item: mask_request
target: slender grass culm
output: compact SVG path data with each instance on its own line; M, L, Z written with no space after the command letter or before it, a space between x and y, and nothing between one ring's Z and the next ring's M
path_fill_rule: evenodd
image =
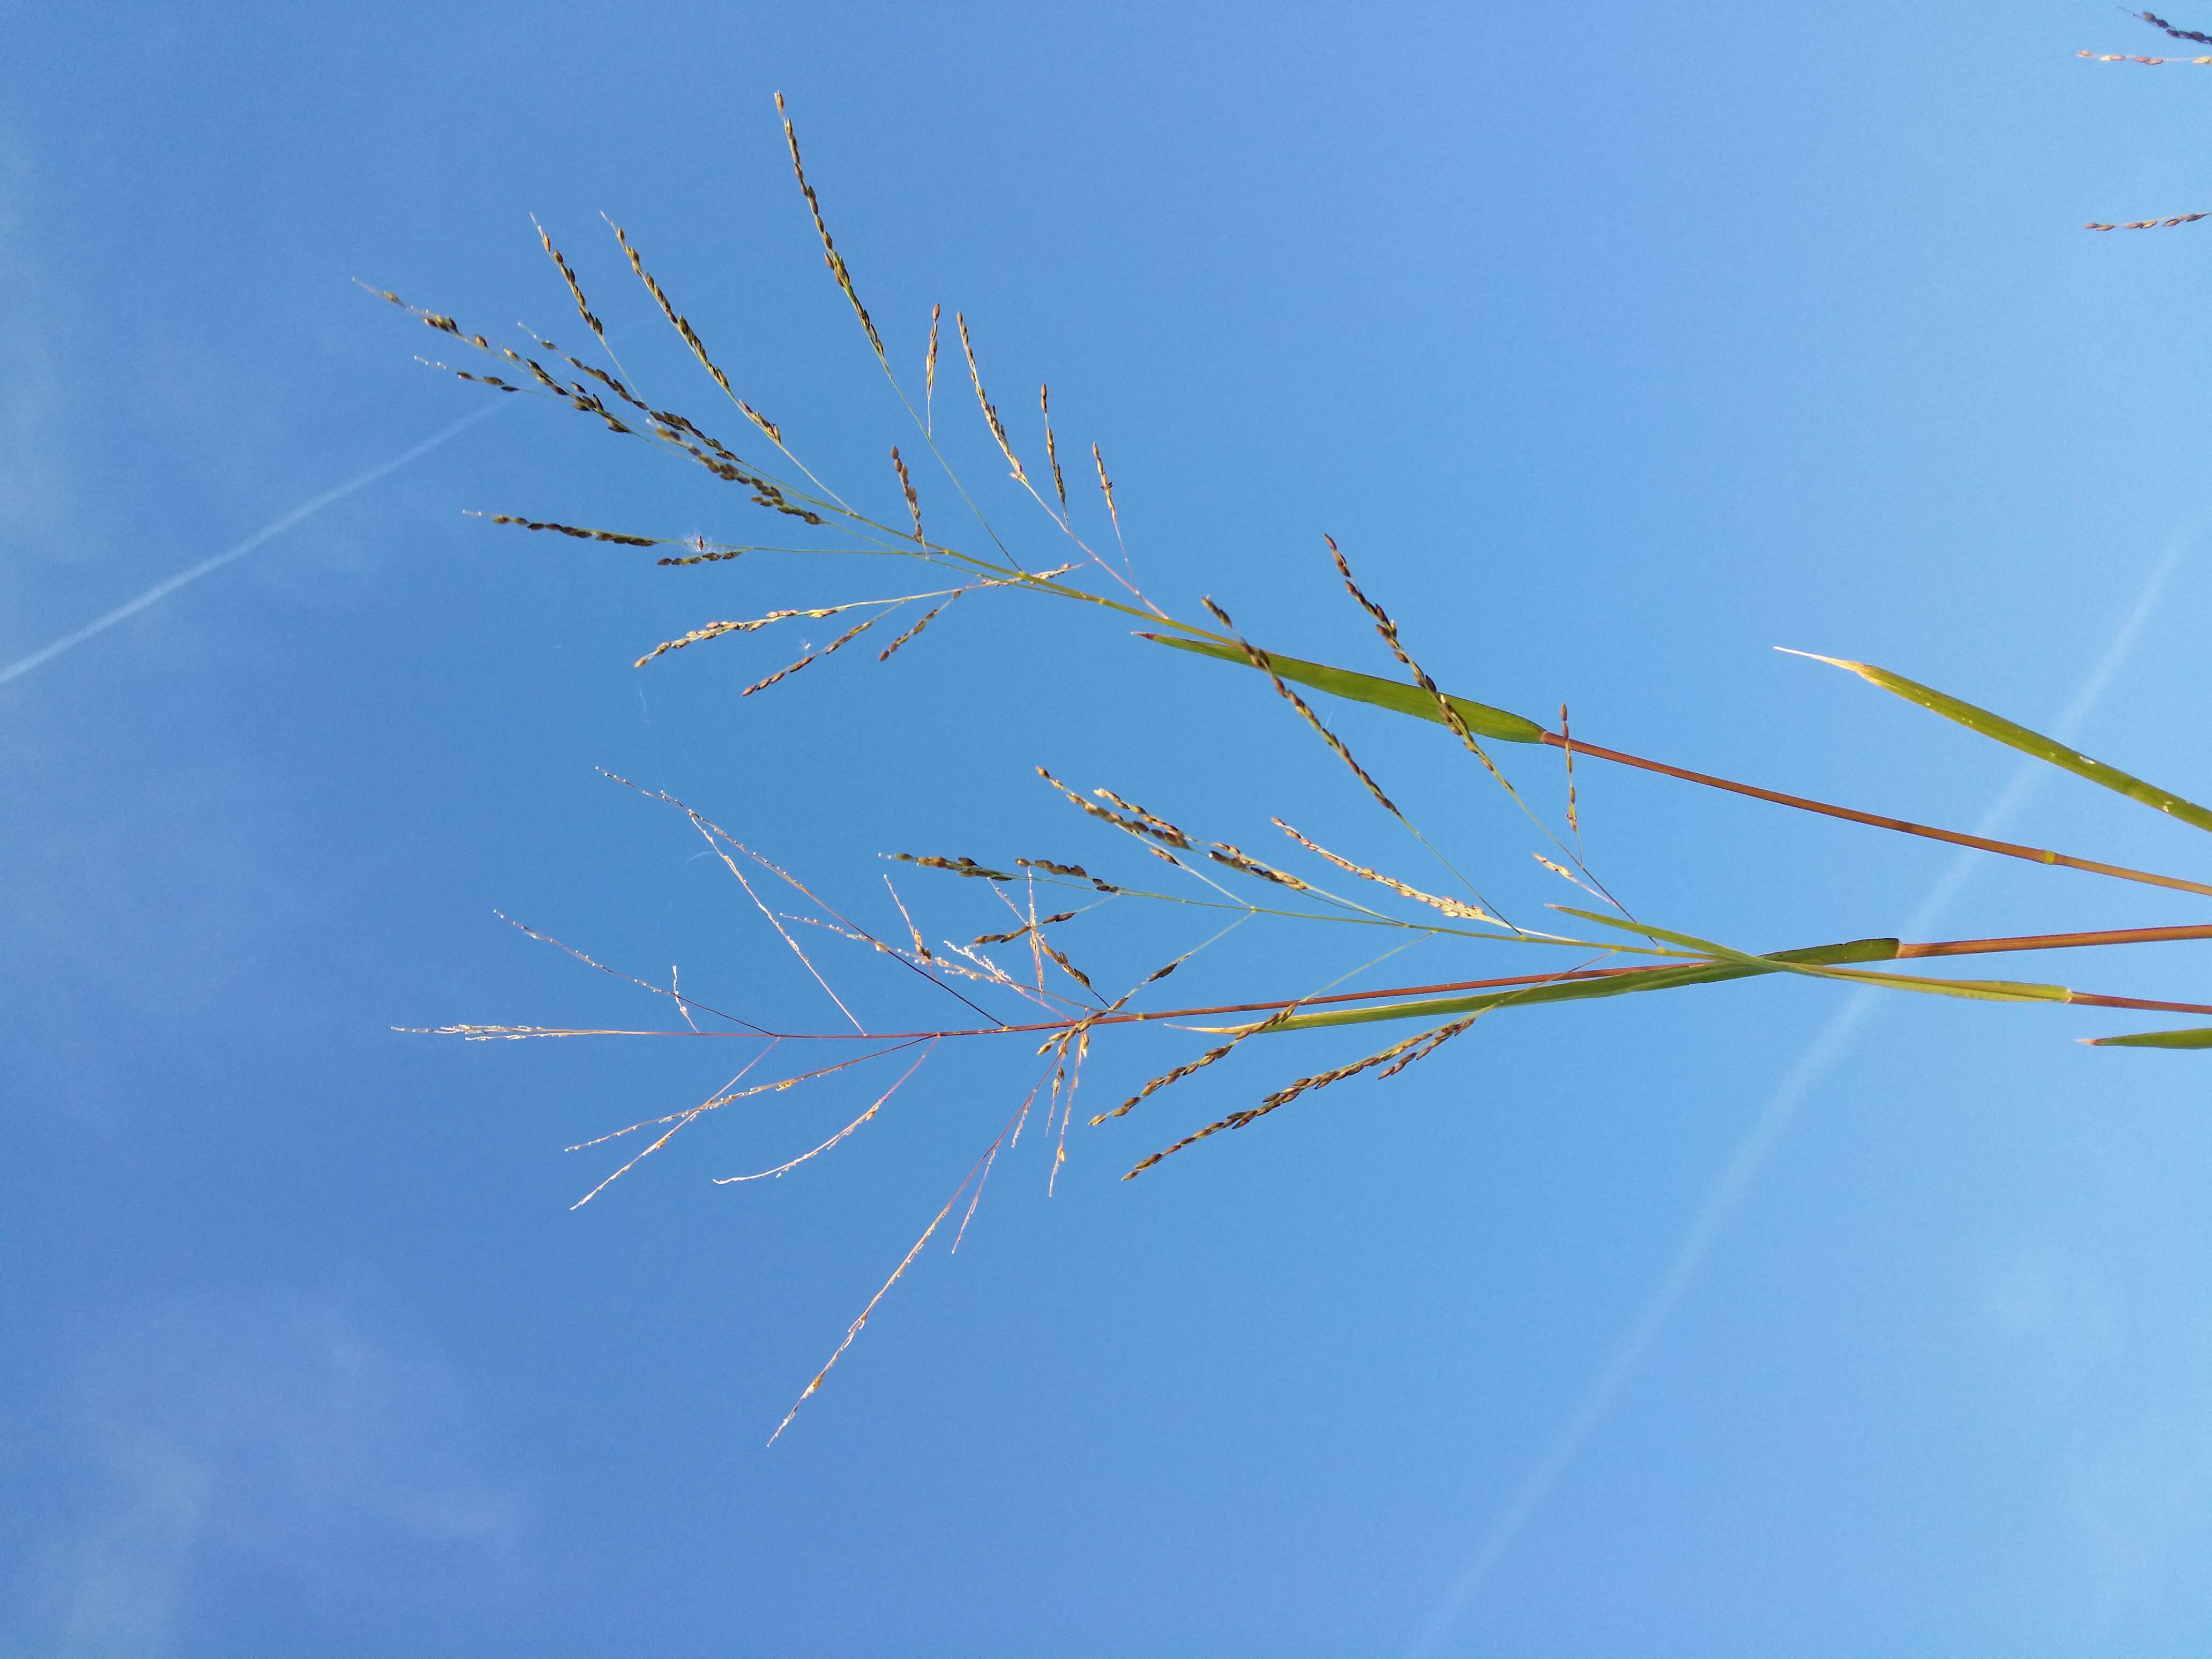
M782 1030L615 969L544 934L522 930L659 997L674 1011L666 1030L454 1024L438 1032L473 1041L644 1036L732 1039L750 1048L730 1082L705 1099L582 1144L639 1146L578 1201L580 1206L700 1119L728 1106L884 1061L890 1080L856 1117L799 1158L732 1182L781 1176L857 1134L945 1044L1027 1043L1034 1079L777 1428L787 1426L903 1273L957 1209L957 1246L1000 1153L1013 1152L1034 1117L1057 1178L1092 1046L1132 1027L1163 1024L1200 1038L1188 1056L1127 1092L1081 1107L1088 1126L1114 1125L1237 1050L1283 1033L1377 1024L1392 1030L1351 1039L1340 1059L1179 1134L1163 1133L1123 1177L1357 1076L1395 1077L1489 1018L1540 1006L1681 991L1780 974L1957 1001L2069 1006L2194 1018L2080 1039L2097 1046L2212 1050L2212 1003L2108 994L2059 983L1954 975L1936 964L2029 951L2104 951L2212 938L2212 921L1940 941L1861 937L1753 952L1631 912L1583 858L1575 769L1626 767L1806 814L2192 898L2212 897L2212 882L1925 824L1635 755L1540 720L1444 690L1419 663L1414 641L1329 538L1316 547L1401 672L1389 678L1284 654L1248 636L1212 597L1199 617L1174 616L1146 591L1125 542L1103 450L1090 447L1106 538L1075 507L1048 387L1036 393L1042 452L1016 436L989 389L969 318L932 309L915 398L836 244L790 119L782 122L790 162L824 261L904 417L881 489L896 504L882 514L834 488L801 460L781 425L747 401L623 227L609 224L616 253L726 404L737 440L641 395L568 256L541 227L542 246L605 366L535 336L509 346L382 292L468 357L439 368L498 393L552 400L738 489L769 528L753 538L677 537L500 513L491 525L644 552L667 568L713 564L763 553L866 555L908 574L878 596L820 604L800 593L756 617L709 621L641 651L635 665L804 621L832 622L837 632L746 684L740 696L769 691L869 635L877 659L931 646L921 635L951 605L1007 590L1066 602L1066 620L1134 623L1137 640L1260 676L1421 860L1422 884L1328 847L1276 817L1283 843L1261 855L1182 825L1107 787L1082 790L1037 769L1109 854L1046 858L897 851L885 856L928 878L980 884L1006 918L995 931L932 945L909 899L887 877L882 916L855 918L688 803L617 778L684 817L842 1017L825 1029ZM1333 702L1354 702L1439 727L1526 828L1531 858L1565 884L1543 920L1511 916L1461 871L1328 722ZM1165 983L1184 964L1247 922L1366 930L1384 958L1418 941L1449 947L1468 965L1458 976L1355 990L1339 981L1288 996L1279 985L1200 1006L1178 1000ZM1884 666L1816 656L1883 692L2200 830L2212 831L2212 809ZM933 421L940 349L951 350L1012 487L1044 520L1041 545L997 525L940 449ZM1103 979L1075 959L1066 924L1108 905L1119 917L1168 905L1199 916L1209 935L1129 983ZM805 940L820 933L855 943L946 999L947 1017L912 1029L883 1030L819 968ZM1558 751L1565 814L1556 828L1533 802L1523 766L1543 750ZM975 532L955 535L925 514L915 471L942 477ZM2127 228L2201 220L2195 213Z

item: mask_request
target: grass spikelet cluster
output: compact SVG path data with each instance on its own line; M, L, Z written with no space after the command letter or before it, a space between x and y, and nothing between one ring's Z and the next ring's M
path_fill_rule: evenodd
M2162 220L2153 219L2120 223L2090 222L2084 224L2083 228L2095 232L2106 232L2114 230L2147 230L2167 228L2198 222L2212 215L2212 211L2199 211L2169 217Z
M777 112L784 117L783 128L794 173L809 209L829 267L839 288L848 301L880 362L889 368L881 337L856 290L844 258L836 249L823 215L818 197L807 179L793 125L786 113L782 94L775 94Z
M2212 46L2212 34L2179 27L2154 13L2145 10L2132 15L2171 38Z

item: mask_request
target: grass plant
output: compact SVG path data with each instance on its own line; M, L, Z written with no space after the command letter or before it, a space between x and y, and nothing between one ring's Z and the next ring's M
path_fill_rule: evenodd
M931 310L918 393L902 376L846 264L787 117L782 134L819 250L904 418L876 489L835 488L801 459L781 425L743 396L622 227L610 224L616 254L720 395L735 436L646 398L623 367L570 258L541 227L542 246L603 362L591 362L540 336L507 345L383 292L467 358L435 366L496 393L548 399L738 489L765 528L750 538L682 537L499 513L492 525L648 553L663 568L697 567L774 554L871 558L892 575L881 593L709 621L641 652L635 665L807 622L834 622L835 636L754 678L738 695L766 693L872 635L878 662L913 647L948 607L1013 592L1055 601L1067 626L1101 623L1132 632L1139 650L1172 649L1264 678L1289 715L1323 744L1417 862L1422 883L1322 845L1277 817L1285 845L1265 858L1184 827L1105 787L1081 792L1040 767L1039 776L1114 854L1049 858L890 851L889 859L994 901L1004 921L966 942L930 944L913 905L887 876L881 916L854 917L684 801L617 779L683 815L841 1017L822 1029L782 1030L611 968L545 934L524 931L666 1000L679 1024L627 1030L455 1024L439 1033L474 1041L617 1036L735 1040L752 1049L729 1083L704 1099L581 1144L638 1147L578 1201L580 1206L699 1120L730 1106L871 1066L890 1079L858 1116L799 1157L730 1182L781 1176L858 1133L946 1044L1028 1044L1035 1079L791 1409L811 1397L900 1276L964 1201L955 1247L996 1164L1037 1116L1056 1180L1093 1043L1137 1026L1163 1025L1195 1038L1189 1055L1085 1116L1092 1127L1115 1123L1248 1044L1291 1032L1379 1024L1411 1028L1371 1050L1358 1035L1342 1058L1171 1138L1132 1163L1124 1177L1357 1076L1395 1077L1486 1018L1544 1006L1680 992L1784 974L1905 995L2155 1013L2212 1022L2212 1003L2102 994L2063 983L1953 975L1936 963L2033 951L2110 951L2212 938L2212 921L1937 941L1872 936L1751 951L1631 912L1583 859L1576 767L1629 768L1788 810L2109 881L2206 897L2212 884L1814 799L1606 746L1555 725L1443 690L1418 662L1407 635L1332 538L1322 544L1358 620L1377 634L1399 672L1390 678L1288 655L1249 637L1212 597L1198 616L1174 615L1145 588L1125 540L1105 457L1095 443L1073 492L1047 386L1019 439L989 391L969 319ZM1328 720L1339 703L1358 703L1440 728L1526 828L1530 857L1564 884L1543 916L1508 915L1402 808ZM1207 1005L1178 1002L1166 981L1234 929L1255 921L1361 931L1387 958L1416 941L1447 945L1475 970L1458 977L1346 989L1352 974L1293 994L1277 984ZM2212 809L2005 717L1882 666L1812 656L1959 727L1962 739L2000 744L2198 830L2212 831ZM944 453L933 422L940 351L955 348L977 413L1036 535L999 524ZM951 1017L937 1024L887 1030L817 962L817 936L841 937L943 995ZM1126 984L1079 963L1069 926L1109 906L1122 936L1143 927L1131 910L1195 915L1204 937ZM2212 1024L2087 1036L2096 1047L2212 1049ZM959 532L925 517L916 469L933 474L958 505ZM1544 793L1565 803L1558 822L1534 803L1539 751L1550 750L1562 769ZM2146 228L2204 218L2193 214L2118 228ZM2108 55L2099 61L2159 64L2177 60Z

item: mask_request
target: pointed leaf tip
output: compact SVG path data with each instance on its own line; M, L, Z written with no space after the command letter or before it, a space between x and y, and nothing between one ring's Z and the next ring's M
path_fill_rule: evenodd
M2212 810L2081 752L2075 748L1989 710L1878 665L1825 657L1777 647L1790 654L1813 658L1850 671L1877 687L1988 738L2078 776L2200 830L2212 832Z
M2212 1026L2080 1039L2088 1046L2113 1046L2173 1049L2212 1049Z
M1864 674L1868 671L1869 665L1850 659L1838 659L1820 653L1785 647L1777 646L1772 648L1778 652L1824 663L1856 673Z

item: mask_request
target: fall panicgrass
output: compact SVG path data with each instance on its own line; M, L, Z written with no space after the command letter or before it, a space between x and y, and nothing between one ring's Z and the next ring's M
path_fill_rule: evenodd
M2092 993L2052 983L1949 978L1897 965L2011 953L2212 942L2212 922L1920 942L1872 938L1756 952L1633 919L1589 867L1576 767L1602 762L1838 821L2196 896L2212 896L2212 884L1966 833L1796 795L1607 747L1571 732L1563 702L1557 728L1443 690L1333 537L1325 542L1338 578L1404 677L1390 679L1288 655L1254 642L1210 597L1204 621L1176 617L1139 585L1102 447L1091 445L1114 562L1092 548L1067 492L1048 386L1038 392L1052 495L1035 487L985 386L965 312L954 319L985 432L1018 485L1047 513L1067 562L1018 553L972 496L933 434L933 398L943 307L931 311L919 408L908 397L830 228L779 95L791 164L826 264L915 429L915 453L975 514L983 546L932 538L907 455L890 447L897 498L881 514L842 497L796 459L782 429L747 402L620 226L612 227L622 256L688 350L775 457L762 460L646 398L622 366L577 269L542 225L538 239L611 371L586 363L533 333L524 349L500 344L384 290L371 290L493 363L497 373L437 367L493 391L556 401L732 484L798 539L796 544L604 530L552 515L490 514L492 524L617 549L685 548L655 562L687 568L769 552L908 559L929 568L939 584L709 623L654 646L637 663L800 622L852 617L836 637L744 685L741 696L768 691L902 612L913 617L876 658L887 662L962 597L1003 588L1070 602L1077 614L1135 621L1138 638L1259 672L1395 824L1410 832L1473 894L1472 902L1432 892L1271 819L1305 854L1363 883L1366 902L1191 830L1109 787L1084 795L1039 765L1038 775L1085 815L1177 872L1160 891L1095 859L888 853L913 869L982 883L1014 923L931 945L918 908L884 879L896 923L884 936L825 902L805 882L670 795L639 791L681 811L850 1029L781 1030L651 980L624 973L532 928L520 931L672 1004L680 1030L461 1024L438 1030L472 1042L647 1035L753 1042L761 1047L724 1085L695 1104L611 1132L574 1150L651 1132L645 1145L578 1200L586 1203L705 1115L906 1057L894 1080L827 1139L729 1185L781 1176L856 1137L947 1042L1031 1040L1046 1066L777 1425L781 1435L955 1208L966 1204L953 1243L963 1237L1000 1152L1013 1152L1038 1103L1053 1145L1046 1186L1057 1182L1093 1036L1153 1026L1222 1039L1158 1072L1088 1124L1102 1127L1202 1072L1210 1084L1255 1039L1371 1023L1418 1023L1414 1034L1293 1078L1174 1139L1128 1170L1126 1180L1200 1142L1357 1078L1393 1078L1492 1015L1720 985L1779 974L1911 994L2212 1017L2212 1004ZM1535 932L1510 923L1425 835L1322 713L1294 688L1443 727L1561 859L1532 849L1534 860L1619 913L1553 906L1571 930ZM1379 930L1382 953L1305 994L1169 1005L1160 987L1192 959L1249 924ZM1820 658L1941 717L2197 830L2212 830L2212 810L1951 695L1861 661ZM799 939L810 929L831 953L854 944L962 1006L959 1020L907 1030L873 1029ZM1415 943L1462 951L1498 946L1572 955L1549 969L1344 988ZM1222 924L1114 997L1101 990L1100 927L1124 935L1146 914ZM1564 837L1530 805L1504 760L1510 749L1559 750L1565 772ZM2212 1048L2209 1028L2082 1038L2110 1047ZM825 1043L848 1050L830 1064L789 1069L789 1058ZM799 893L815 914L779 911L760 884ZM2154 228L2203 219L2195 214L2091 228ZM2210 41L2146 12L2143 20L2179 39ZM1026 977L986 948L1025 952ZM2178 62L2115 54L2101 61Z

